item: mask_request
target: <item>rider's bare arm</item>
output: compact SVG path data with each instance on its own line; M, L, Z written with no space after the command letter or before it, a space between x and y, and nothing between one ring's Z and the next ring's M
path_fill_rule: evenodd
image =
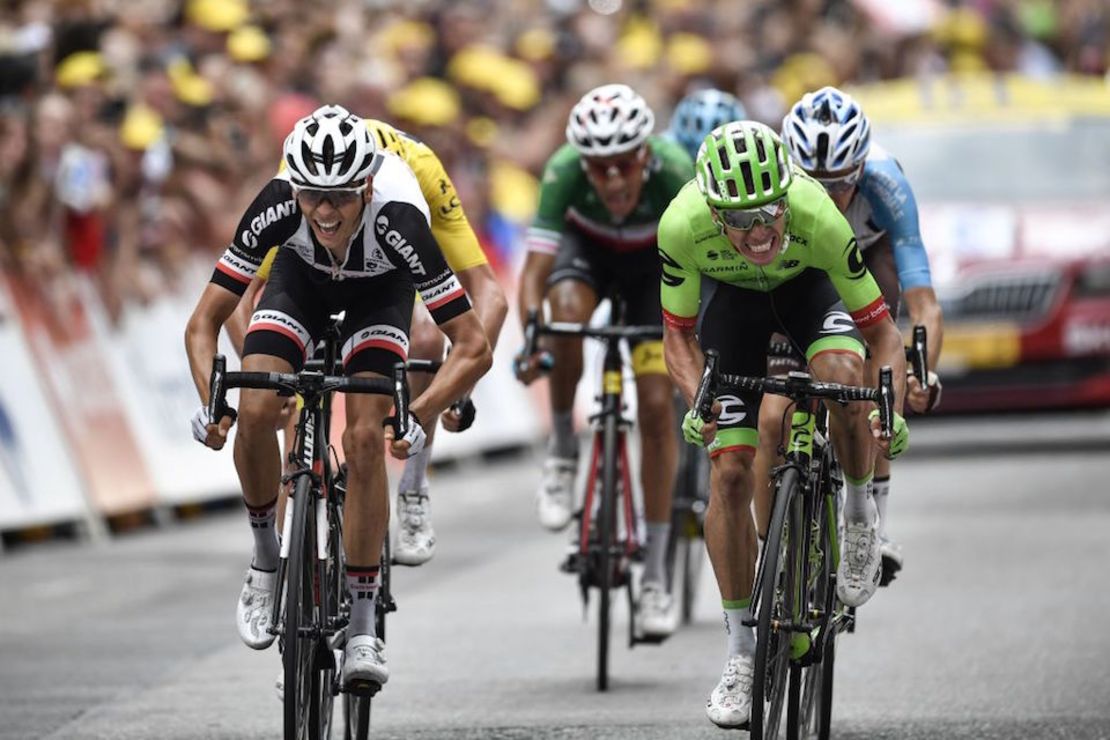
M213 359L216 353L219 331L234 311L239 301L239 296L223 287L210 282L202 294L186 326L185 337L185 345L192 376L202 403L207 403L209 398L209 385Z
M915 287L904 290L903 296L913 324L926 326L928 343L927 359L929 368L935 368L939 360L943 339L943 317L942 312L933 287Z
M478 381L492 365L492 353L484 331L475 311L468 311L440 324L440 328L452 343L452 350L425 392L412 402L410 409L423 423L434 419Z
M491 349L495 347L508 310L508 304L503 290L489 264L482 264L462 270L456 275L470 298L475 312L489 342Z

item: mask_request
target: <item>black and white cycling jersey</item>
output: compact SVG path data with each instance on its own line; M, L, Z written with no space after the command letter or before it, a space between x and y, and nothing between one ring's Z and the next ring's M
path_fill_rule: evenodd
M281 172L264 187L241 218L235 237L216 265L211 281L239 295L243 294L270 248L276 246L290 250L311 268L334 281L382 276L394 271L410 279L437 323L442 323L468 310L470 305L462 286L449 267L431 232L428 207L415 176L403 160L388 152L380 152L373 169L372 199L363 210L362 220L341 263L315 239L310 225L299 209L287 174Z

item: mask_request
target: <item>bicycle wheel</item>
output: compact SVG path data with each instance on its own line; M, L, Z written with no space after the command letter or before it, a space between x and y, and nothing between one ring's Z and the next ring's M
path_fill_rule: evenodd
M316 734L310 720L313 714L318 717L318 688L319 673L316 669L316 638L302 636L301 631L312 626L314 606L313 597L313 567L315 563L314 524L310 519L313 499L309 478L303 475L297 482L293 497L294 513L286 571L287 575L283 652L284 682L284 733L286 740L302 740Z
M618 457L619 433L615 416L607 416L604 422L603 437L602 482L600 512L598 519L598 582L600 593L599 604L597 689L604 692L608 687L608 663L611 611L611 592L616 558L614 552L615 515L619 473Z
M797 468L787 467L778 482L772 517L760 565L756 594L757 634L751 717L751 739L777 738L788 688L788 675L793 633L779 628L782 623L794 622L797 563L795 541L800 530L800 488Z
M811 637L817 644L820 654L809 655L791 666L788 723L788 739L822 737L827 740L831 705L831 667L834 656L838 625L834 611L836 607L832 543L830 536L830 519L835 523L835 514L830 517L826 496L818 496L810 525L811 539L808 546L809 578L804 590L800 613L821 613L821 618ZM824 706L826 691L829 696L829 707Z

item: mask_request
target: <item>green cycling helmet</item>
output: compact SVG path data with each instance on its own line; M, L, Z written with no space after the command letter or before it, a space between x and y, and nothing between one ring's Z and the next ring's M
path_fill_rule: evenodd
M793 179L787 153L778 135L766 125L754 121L747 120L724 124L709 133L700 147L696 161L696 178L699 189L711 207L723 209L752 208L772 202L785 195Z

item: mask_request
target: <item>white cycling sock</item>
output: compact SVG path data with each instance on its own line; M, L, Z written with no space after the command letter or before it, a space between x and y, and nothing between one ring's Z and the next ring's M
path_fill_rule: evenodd
M398 492L405 492L420 491L427 488L426 479L426 473L430 461L431 445L427 444L419 453L407 459L398 485Z
M870 522L874 514L874 502L872 494L872 478L869 474L863 481L853 481L845 474L845 488L844 517L846 522L865 523Z
M880 518L878 535L882 538L886 537L887 508L888 496L890 488L890 476L884 477L876 477L873 481L873 494L876 506L878 510Z
M728 656L733 657L739 655L754 656L756 647L756 641L753 627L745 626L742 621L749 619L750 603L749 599L734 601L722 600L727 641Z
M364 635L376 636L375 618L376 614L376 599L379 587L379 565L367 566L348 565L346 569L346 582L352 598L351 612L348 632L349 636Z
M552 412L552 433L548 450L550 455L565 459L572 459L577 457L578 451L578 445L573 426L573 409L563 412Z
M642 578L643 583L665 584L665 565L667 544L671 527L671 522L646 522L646 542L645 567Z
M249 522L254 536L254 549L252 561L252 566L256 569L266 571L274 571L277 567L280 555L278 540L274 528L277 497L267 504L257 507L245 503L247 510Z

